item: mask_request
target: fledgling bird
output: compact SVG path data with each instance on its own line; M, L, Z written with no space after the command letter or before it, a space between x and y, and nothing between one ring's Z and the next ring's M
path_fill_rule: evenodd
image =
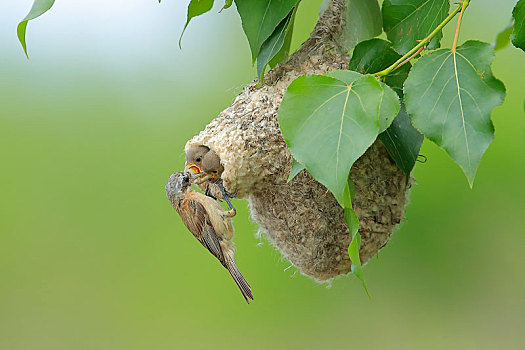
M201 171L207 174L210 174L211 176L209 181L213 183L218 183L224 170L223 166L221 165L220 158L217 153L206 146L202 145L195 145L190 147L186 153L186 166L193 164L199 167Z
M202 194L191 189L193 179L192 175L186 172L177 172L171 175L166 185L166 194L170 202L180 216L185 225L199 241L206 248L214 255L229 272L238 286L241 292L248 303L253 299L251 288L249 284L236 266L235 257L235 247L233 241L234 233L231 218L234 214L234 211L225 211L217 201L208 196Z
M186 165L185 170L191 169L197 173L203 172L205 176L201 177L197 184L202 185L206 195L211 196L216 199L224 199L227 203L231 210L235 210L229 199L234 197L225 190L223 186L221 176L224 170L219 157L215 151L204 145L194 145L189 148L186 153Z

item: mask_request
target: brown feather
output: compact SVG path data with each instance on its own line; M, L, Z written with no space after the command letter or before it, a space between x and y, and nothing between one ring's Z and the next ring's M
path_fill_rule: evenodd
M203 205L199 202L186 196L180 203L176 209L185 225L200 243L205 247L225 266L226 262L221 248L219 240L213 227L208 214Z
M226 264L225 266L238 286L240 290L248 304L250 303L250 299L253 300L253 295L251 289L251 287L237 267L235 262L235 258L232 256L227 256L226 260Z

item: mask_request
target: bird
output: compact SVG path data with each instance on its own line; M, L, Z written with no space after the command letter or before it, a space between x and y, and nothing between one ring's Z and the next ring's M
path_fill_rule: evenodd
M236 264L235 257L235 247L232 240L234 236L234 231L231 219L235 214L234 210L225 211L217 201L210 197L191 189L191 185L194 180L194 175L189 172L176 172L170 176L166 186L166 195L172 206L180 216L184 224L200 243L212 253L230 273L248 304L253 298L251 287L239 270Z
M186 164L185 171L192 169L194 173L204 173L196 183L204 186L205 194L214 198L215 199L224 199L227 203L231 210L235 210L229 199L236 197L226 191L223 185L221 176L224 170L220 158L215 151L204 145L192 145L186 152Z
M213 179L213 182L218 182L220 179L224 168L221 163L220 158L215 151L206 146L202 145L193 145L187 150L186 155L186 166L193 164L194 165L198 166L201 170L203 172L211 175L211 179Z

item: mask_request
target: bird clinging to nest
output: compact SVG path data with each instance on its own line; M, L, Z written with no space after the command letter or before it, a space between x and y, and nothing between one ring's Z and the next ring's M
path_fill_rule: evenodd
M233 242L234 232L231 217L236 214L233 210L225 211L217 201L208 196L202 194L191 189L191 185L193 181L193 175L188 172L177 172L171 175L166 185L166 194L170 202L180 216L185 225L199 241L206 248L214 255L229 272L233 278L247 302L253 299L253 295L249 284L236 266L235 257L235 247Z

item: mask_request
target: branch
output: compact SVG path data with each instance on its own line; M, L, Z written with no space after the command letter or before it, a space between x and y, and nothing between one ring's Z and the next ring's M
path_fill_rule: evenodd
M372 74L379 77L386 76L394 70L410 60L412 58L416 56L418 52L422 50L430 41L433 37L439 33L445 25L449 23L455 16L460 11L460 15L453 48L454 51L457 43L457 36L459 32L459 28L464 10L468 7L470 0L463 0L455 9L424 39L420 43L410 50L393 64L387 68L379 72Z

